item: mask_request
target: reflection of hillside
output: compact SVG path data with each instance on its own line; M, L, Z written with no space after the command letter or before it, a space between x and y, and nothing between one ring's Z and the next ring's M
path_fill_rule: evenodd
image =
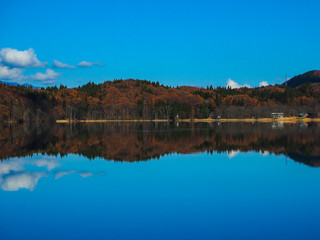
M81 154L90 158L100 157L120 161L131 161L146 160L170 153L189 153L205 151L218 152L236 150L245 151L267 151L271 153L280 154L295 153L300 155L298 162L304 162L304 156L320 156L320 128L316 125L300 127L296 125L286 124L280 128L275 128L270 124L233 123L213 124L202 123L196 124L180 123L179 127L168 123L97 123L93 124L60 125L32 127L24 125L9 125L0 127L0 158L3 159L16 156L23 156L36 153L60 154L65 155L71 153ZM320 164L316 163L306 164L318 167Z
M292 159L297 162L300 162L307 165L315 167L320 167L320 155L313 156L307 155L308 156L295 152L291 152L286 155L291 159Z

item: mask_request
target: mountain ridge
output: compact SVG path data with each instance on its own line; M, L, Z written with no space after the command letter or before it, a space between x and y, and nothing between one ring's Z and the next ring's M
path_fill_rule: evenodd
M320 70L313 70L297 75L290 79L284 83L282 84L291 87L296 87L300 86L304 84L311 83L320 83Z

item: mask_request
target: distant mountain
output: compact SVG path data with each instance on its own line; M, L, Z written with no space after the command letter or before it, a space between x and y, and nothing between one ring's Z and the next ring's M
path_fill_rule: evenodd
M301 85L305 83L320 83L320 70L313 70L302 74L294 76L294 77L287 81L282 85L285 85L291 87L296 87Z
M26 87L39 88L37 87L36 87L32 85L27 83L23 84L15 83L17 82L12 82L0 81L0 83L13 86L22 86Z

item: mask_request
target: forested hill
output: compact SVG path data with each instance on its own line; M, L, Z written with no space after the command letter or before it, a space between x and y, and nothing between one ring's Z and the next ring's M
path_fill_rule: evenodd
M306 72L306 73L295 76L289 80L284 83L284 85L291 87L297 87L303 84L310 83L320 83L320 70L314 70Z
M22 86L11 86L4 84L0 84L0 121L51 121L59 119L166 119L175 118L178 114L180 118L204 118L220 116L226 118L255 117L270 117L271 112L280 111L292 115L302 111L319 112L320 90L320 84L305 84L295 88L280 85L257 88L247 88L233 89L220 87L216 88L209 87L205 88L189 87L170 87L161 85L157 82L130 79L128 80L118 80L105 82L101 84L95 84L91 82L78 88L68 88L64 86L39 89Z

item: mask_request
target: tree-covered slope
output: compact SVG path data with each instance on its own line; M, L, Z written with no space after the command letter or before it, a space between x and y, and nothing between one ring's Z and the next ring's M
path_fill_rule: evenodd
M302 112L320 112L320 84L305 84L294 88L279 85L257 88L247 88L233 89L220 87L216 88L209 87L204 88L181 86L183 87L170 87L161 85L157 82L130 79L123 80L108 81L100 84L90 83L76 88L68 88L62 85L60 87L36 88L21 86L13 86L0 83L0 121L53 121L59 119L171 119L176 117L183 118L204 118L221 116L227 118L270 117L271 112L283 112L287 115L292 115Z

